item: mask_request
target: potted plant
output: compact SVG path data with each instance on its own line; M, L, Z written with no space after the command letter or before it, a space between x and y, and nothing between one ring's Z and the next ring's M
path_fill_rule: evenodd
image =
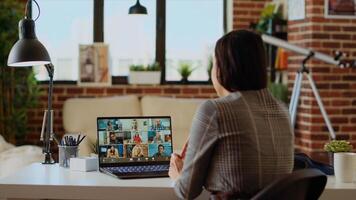
M178 69L178 71L181 76L182 77L181 82L184 84L188 83L188 79L191 74L196 68L192 68L190 64L186 63L181 63Z
M130 68L129 80L129 84L160 84L160 80L161 76L160 67L158 63L154 63L145 67L144 65L131 65Z
M348 141L344 140L332 140L324 145L324 150L329 153L329 160L332 165L334 154L337 153L351 152L353 147Z
M324 150L329 153L329 161L334 167L334 169L336 180L343 182L350 182L350 178L348 177L351 177L351 182L352 180L352 176L353 166L356 162L352 161L356 159L352 154L349 153L352 151L353 147L350 143L350 142L343 140L333 140L328 143L324 145Z
M259 20L256 25L255 30L260 33L267 33L268 31L268 27L272 20L280 20L284 17L282 17L282 13L280 9L280 4L278 3L270 3L265 6L265 7L262 11Z
M91 143L91 147L92 153L90 153L90 157L98 157L98 146L99 142L98 144L98 138L95 143Z

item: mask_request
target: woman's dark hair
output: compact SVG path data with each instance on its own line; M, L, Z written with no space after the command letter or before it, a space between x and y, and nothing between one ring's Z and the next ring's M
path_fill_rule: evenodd
M225 35L217 41L215 49L215 55L217 67L217 78L220 84L226 89L231 92L237 91L254 90L259 90L267 87L267 79L266 64L267 64L264 46L262 39L257 33L245 30L236 30Z

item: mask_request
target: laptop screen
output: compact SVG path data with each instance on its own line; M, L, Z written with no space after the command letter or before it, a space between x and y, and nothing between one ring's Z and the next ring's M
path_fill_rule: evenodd
M99 160L100 164L128 163L133 162L150 162L169 161L172 150L172 142L171 119L170 117L119 117L115 118L97 118L98 146Z

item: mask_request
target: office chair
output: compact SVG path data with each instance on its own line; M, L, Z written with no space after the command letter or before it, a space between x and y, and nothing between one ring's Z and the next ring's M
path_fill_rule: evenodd
M325 187L327 180L327 176L319 170L315 169L305 169L301 170L298 170L275 181L268 185L254 196L251 200L282 200L286 199L291 200L317 200L322 193Z

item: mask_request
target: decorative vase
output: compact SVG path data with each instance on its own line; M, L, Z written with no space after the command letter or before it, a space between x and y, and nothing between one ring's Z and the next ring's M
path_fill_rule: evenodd
M338 153L334 153L334 170L336 182L341 182L348 183L352 182L354 178L354 174L356 162L356 153L342 152Z
M208 83L210 83L211 85L212 81L211 76L209 76Z
M186 84L188 83L188 78L186 77L182 77L181 82L181 83Z
M129 84L160 84L161 72L159 71L130 71L129 78Z

